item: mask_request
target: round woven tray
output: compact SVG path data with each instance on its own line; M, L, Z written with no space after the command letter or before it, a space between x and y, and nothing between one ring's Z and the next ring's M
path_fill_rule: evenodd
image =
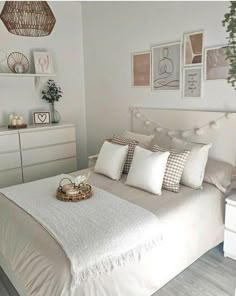
M80 189L78 194L71 195L67 195L67 194L63 192L61 187L58 188L56 192L56 198L61 201L75 202L87 199L91 197L92 195L91 185L87 184L86 185L85 184L81 190Z

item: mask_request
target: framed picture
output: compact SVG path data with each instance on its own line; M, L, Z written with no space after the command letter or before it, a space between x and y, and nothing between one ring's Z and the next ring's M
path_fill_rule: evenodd
M181 86L181 70L180 72L181 64L181 45L180 41L175 43L171 43L163 45L157 46L152 47L152 91L165 90L180 90Z
M204 72L205 80L210 80L225 79L229 76L228 71L229 73L230 62L226 58L227 45L223 46L219 46L217 47L207 48L205 50L205 70Z
M52 58L48 52L33 52L34 60L35 70L36 74L52 74L54 73L53 68Z
M146 52L133 53L132 56L132 86L137 87L150 87L151 79L151 55L150 51L144 51Z
M203 60L204 32L202 31L198 31L200 32L186 33L184 35L184 66L194 66L194 65L198 66L203 64Z
M186 68L184 68L183 79L183 98L201 98L202 96L202 77L203 73L202 67L191 67L193 68L188 67Z
M38 112L33 112L33 123L34 125L43 124L41 125L46 124L50 124L51 122L51 112L47 111L46 112L44 111L36 111Z

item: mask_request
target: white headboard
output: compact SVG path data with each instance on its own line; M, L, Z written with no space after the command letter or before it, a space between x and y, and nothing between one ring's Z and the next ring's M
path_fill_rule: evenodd
M158 109L156 108L132 107L132 131L147 134L156 134L156 142L160 145L168 147L172 136L184 139L188 141L192 141L202 143L211 143L213 144L209 154L213 158L231 163L235 166L236 162L236 113L234 112L229 113L225 112L194 111L182 110ZM196 129L202 126L201 130L196 133ZM189 132L183 132L183 130L189 130ZM167 135L173 133L175 130L174 135ZM217 125L213 123L217 121Z

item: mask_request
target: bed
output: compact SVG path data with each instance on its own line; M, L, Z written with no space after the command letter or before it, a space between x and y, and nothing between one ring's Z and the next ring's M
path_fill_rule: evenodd
M214 186L205 182L203 190L196 190L183 186L178 194L169 192L164 190L162 196L153 195L141 190L124 185L127 176L123 175L121 181L114 181L104 176L93 173L90 178L90 183L119 197L144 208L151 212L159 218L163 229L163 241L138 262L134 262L126 266L115 269L110 273L94 279L89 279L78 287L73 295L70 292L71 274L69 261L59 244L55 240L39 223L23 210L1 194L0 199L0 264L3 269L21 296L29 295L62 296L99 296L103 295L126 296L150 296L156 291L206 252L223 241L224 217L224 195ZM218 144L213 153L222 159L222 145ZM227 160L236 163L232 152L226 154ZM231 129L227 128L227 137L230 131L235 132L235 124L230 123ZM219 115L208 111L208 119ZM233 146L225 145L225 150L231 151ZM73 175L82 174L88 171L82 171L71 174ZM157 110L163 114L169 111Z

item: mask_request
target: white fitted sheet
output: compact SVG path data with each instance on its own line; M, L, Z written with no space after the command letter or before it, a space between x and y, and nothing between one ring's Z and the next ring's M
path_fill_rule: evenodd
M108 275L104 275L98 278L89 280L79 286L74 295L70 295L69 287L71 282L70 263L60 246L40 224L4 196L0 194L0 254L3 268L22 295L51 296L149 296L161 287L208 250L223 241L224 205L224 196L214 185L204 184L204 190L195 190L182 186L179 194L164 191L162 196L153 195L135 188L124 185L126 175L118 182L98 174L91 174L90 183L138 205L157 215L163 227L163 241L160 245L158 251L154 250L145 256L140 262L131 264L125 267L121 267L114 270ZM81 171L75 174L87 173L85 171Z

